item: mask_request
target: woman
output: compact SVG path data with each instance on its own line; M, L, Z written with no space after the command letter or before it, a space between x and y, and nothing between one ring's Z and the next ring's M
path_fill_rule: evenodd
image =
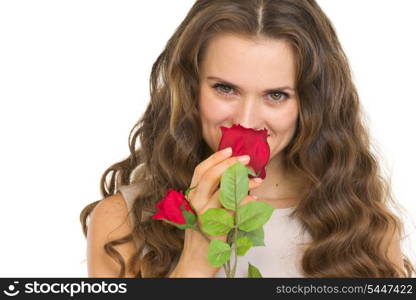
M251 0L202 0L195 3L154 64L151 73L151 100L143 116L132 130L130 144L131 156L107 169L101 178L101 191L105 199L89 204L81 213L81 222L88 241L88 275L95 277L225 277L222 269L210 265L207 261L207 242L198 232L189 229L183 230L151 218L155 211L155 204L162 199L167 189L184 190L198 183L198 187L189 194L191 203L198 208L198 215L211 207L221 207L218 198L218 181L227 167L239 159L216 151L221 137L220 125L228 127L237 123L253 129L267 128L269 132L270 160L266 168L267 175L262 183L249 182L250 193L243 201L266 201L277 208L265 228L266 247L253 248L247 255L266 277L410 277L415 269L399 249L404 227L401 220L388 209L388 205L395 203L388 184L380 175L379 164L371 152L368 131L364 124L357 91L352 81L348 62L331 23L314 0L283 1ZM246 264L241 264L236 277L245 277ZM105 189L106 177L111 171L110 185ZM137 137L141 138L140 147L135 149ZM87 232L87 216L91 215Z

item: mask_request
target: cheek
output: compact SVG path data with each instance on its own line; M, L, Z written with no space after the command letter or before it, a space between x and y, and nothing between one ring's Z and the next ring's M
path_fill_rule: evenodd
M283 111L279 113L275 113L274 118L280 120L272 125L275 135L268 138L269 145L271 148L271 157L273 157L288 145L292 139L296 129L297 117L298 119L297 110L295 107L289 108L288 106L288 110Z
M297 108L293 108L293 110L292 111L288 113L286 125L285 123L285 144L288 144L292 139L296 130L297 121L298 117L298 112Z
M230 108L228 104L222 101L211 92L202 90L199 99L199 107L200 115L202 126L202 135L204 139L214 152L218 146L219 141L221 137L221 132L219 126L223 124L230 114Z
M291 139L296 129L296 125L298 117L298 113L297 106L290 104L280 111L274 111L272 115L269 116L269 120L273 120L269 124L272 128L276 136L272 137L273 143L282 144L287 144Z
M298 106L296 101L292 101L288 103L290 104L286 106L284 111L282 111L282 115L281 120L283 121L282 124L284 130L291 130L294 125L295 127L298 116Z
M230 113L230 106L223 101L219 99L213 94L203 90L201 94L199 103L201 118L203 125L217 125L223 122L227 117Z

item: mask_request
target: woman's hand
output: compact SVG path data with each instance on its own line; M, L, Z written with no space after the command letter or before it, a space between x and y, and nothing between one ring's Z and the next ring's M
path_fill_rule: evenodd
M245 166L249 161L250 156L231 157L231 152L227 154L224 149L214 153L195 168L191 184L191 187L197 186L190 191L187 198L195 209L197 214L198 226L202 230L200 219L200 215L211 208L221 208L222 205L219 199L219 186L221 177L228 168L239 161ZM177 265L170 277L214 277L221 267L215 267L208 262L208 249L209 243L201 233L193 229L189 228L185 230L184 246L182 253ZM257 200L252 196L248 195L239 203L242 205ZM261 183L256 182L254 179L249 179L249 190L257 188ZM204 234L211 239L219 239L226 242L227 235L219 236L212 236ZM233 216L235 212L230 210L226 210ZM244 157L248 158L245 161Z

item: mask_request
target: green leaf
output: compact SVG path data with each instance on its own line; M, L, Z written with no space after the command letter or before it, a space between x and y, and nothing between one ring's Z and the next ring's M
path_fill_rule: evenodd
M251 278L263 278L259 270L253 265L249 263L247 264L249 264L248 269L248 277Z
M218 267L222 265L230 259L231 255L231 247L226 243L221 240L215 239L211 240L211 241L209 245L208 252L208 260L211 265Z
M197 220L196 215L186 210L182 207L181 208L186 221L186 224L192 227L197 223Z
M247 168L248 174L252 175L253 176L257 177L256 173L254 173L251 169Z
M253 243L248 237L242 237L238 239L236 244L237 246L237 255L240 256L244 256L248 250L252 247Z
M234 226L234 221L232 216L225 209L219 208L210 208L200 216L202 229L208 234L214 236L227 234Z
M163 218L164 219L159 219L162 220L164 222L177 227L178 228L183 230L190 227L189 225L185 224L178 224L171 221Z
M247 168L239 162L227 168L221 178L220 187L220 201L223 206L228 209L235 211L241 201L248 193L248 188L249 184Z
M239 229L244 231L249 232L257 229L263 225L268 221L272 214L275 208L271 205L267 203L259 201L251 202L244 205L239 208L236 213L237 220L237 224Z
M253 243L253 246L265 246L264 241L264 232L263 227L261 227L257 229L250 232L246 232L241 230L238 230L237 234L237 238L239 238L245 236L249 238Z
M197 223L197 219L196 215L188 211L184 208L184 205L181 205L180 208L185 219L185 224L178 224L166 219L160 219L167 223L177 227L178 228L183 230L189 228L193 228Z

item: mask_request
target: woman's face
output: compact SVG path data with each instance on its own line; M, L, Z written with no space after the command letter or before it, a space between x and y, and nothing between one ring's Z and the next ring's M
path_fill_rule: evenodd
M234 124L240 124L246 128L261 129L266 128L269 134L268 143L271 151L270 159L280 152L290 141L294 133L298 116L298 102L295 85L295 66L294 55L287 43L279 40L262 40L255 43L239 36L227 34L218 36L211 40L201 63L200 81L199 107L203 133L203 138L213 151L217 151L221 136L220 126L230 127Z

